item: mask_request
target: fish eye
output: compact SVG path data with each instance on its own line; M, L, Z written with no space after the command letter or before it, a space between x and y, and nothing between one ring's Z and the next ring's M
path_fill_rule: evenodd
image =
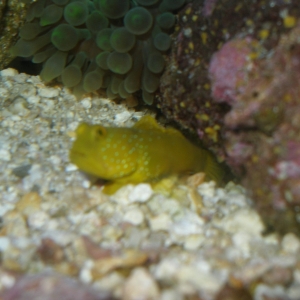
M104 136L106 133L106 129L104 127L100 126L98 127L97 127L95 131L97 136Z

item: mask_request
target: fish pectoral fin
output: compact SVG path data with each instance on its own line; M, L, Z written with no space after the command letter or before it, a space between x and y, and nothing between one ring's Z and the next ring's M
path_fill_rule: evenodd
M102 191L102 192L108 195L111 195L118 191L121 187L125 185L125 183L115 182L110 182L106 184L105 185Z

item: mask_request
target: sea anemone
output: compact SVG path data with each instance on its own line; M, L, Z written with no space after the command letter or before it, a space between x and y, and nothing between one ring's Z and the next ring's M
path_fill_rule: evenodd
M175 17L174 12L183 6L187 0L63 0L39 0L32 4L27 13L27 22L21 29L19 34L20 38L16 44L11 50L14 56L31 57L33 63L42 63L43 67L40 76L44 81L49 82L54 79L58 79L67 87L72 88L75 95L79 96L88 92L93 92L101 89L105 90L108 97L113 99L118 97L125 98L140 90L145 103L152 104L154 97L159 85L159 79L165 65L164 55L171 45L170 35L175 23Z

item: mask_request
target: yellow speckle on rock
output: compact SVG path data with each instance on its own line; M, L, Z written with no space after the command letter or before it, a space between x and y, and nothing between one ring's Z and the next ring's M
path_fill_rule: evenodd
M220 49L222 47L224 43L223 42L219 42L217 46L217 49Z
M261 196L265 194L263 190L259 188L255 190L255 193L259 196Z
M211 87L209 83L205 83L203 87L204 87L205 90L210 90Z
M244 3L242 2L240 3L236 6L234 10L236 11L234 12L237 12L243 7Z
M220 127L218 124L214 125L213 129L214 128L216 130L220 130Z
M289 103L290 101L291 103L292 98L290 94L285 94L283 98L284 101Z
M193 22L194 20L194 22L198 20L198 16L197 15L193 15L192 20Z
M206 32L201 32L201 37L203 45L206 45L207 44L207 40L208 36Z
M184 101L180 102L180 107L185 108L186 106L184 102L182 102Z
M253 60L257 58L258 58L258 52L254 51L252 51L248 56L249 59Z
M188 15L190 14L192 10L190 6L189 9L188 7L185 11L185 14Z
M194 65L195 67L200 65L201 61L201 59L199 58L197 58L194 63Z
M251 159L253 163L257 163L259 161L259 157L256 155L252 155Z
M291 28L295 26L296 24L296 18L292 16L288 15L286 15L283 19L283 21L284 27L289 28Z
M228 35L228 29L224 28L223 30L222 28L222 32L224 36Z
M273 153L278 155L282 154L283 150L281 146L275 146L273 149Z
M194 46L193 42L189 42L188 45L189 49L192 51L194 51Z
M270 33L268 29L263 29L259 31L258 34L259 38L261 39L265 39L269 36L269 32Z
M209 120L209 116L206 114L198 114L197 113L196 118L203 121L208 121Z
M249 26L253 26L254 23L253 20L249 19L246 20L246 25Z
M206 109L207 108L210 108L211 105L210 102L207 101L205 104Z
M210 138L212 140L215 142L217 142L218 138L218 133L219 127L218 129L215 125L214 127L209 127L205 128L204 132L205 130L205 132Z

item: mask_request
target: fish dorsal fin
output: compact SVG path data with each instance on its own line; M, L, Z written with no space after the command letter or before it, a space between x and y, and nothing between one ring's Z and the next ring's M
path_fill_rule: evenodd
M166 128L158 123L157 122L155 118L149 115L145 115L132 127L134 128L150 130L157 130L161 132L166 133L173 136L184 138L184 137L181 132L174 128L170 127L168 127Z
M156 119L153 117L149 115L145 115L137 122L133 125L133 128L141 129L145 129L150 130L148 129L155 130L159 130L164 132L165 130L165 128L157 123Z
M172 127L167 127L166 129L165 127L165 132L171 135L179 137L184 138L183 134L179 131L176 129Z

